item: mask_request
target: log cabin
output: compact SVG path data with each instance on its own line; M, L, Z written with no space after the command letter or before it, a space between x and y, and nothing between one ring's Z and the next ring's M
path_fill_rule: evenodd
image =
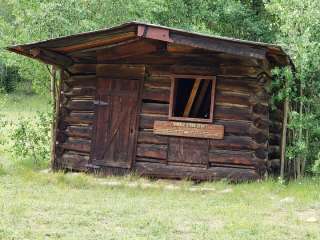
M238 181L261 179L269 169L276 168L278 164L281 138L282 114L281 106L271 111L270 103L271 93L267 91L271 81L271 70L275 67L291 66L291 60L281 48L277 45L199 34L162 26L138 22L130 22L115 27L28 44L11 46L8 50L43 62L55 66L60 72L53 142L52 166L54 170L98 171L107 174L126 174L132 172L145 176L157 178L204 180L227 179Z

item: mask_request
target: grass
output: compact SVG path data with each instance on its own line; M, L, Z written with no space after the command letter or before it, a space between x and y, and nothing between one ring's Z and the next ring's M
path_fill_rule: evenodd
M246 184L232 185L225 182L204 183L195 185L191 182L152 181L134 176L100 178L82 174L49 173L21 167L9 168L6 163L11 159L7 145L0 147L0 239L138 239L250 239L320 239L320 179L307 178L299 182L291 182L287 186L271 180ZM21 93L7 96L7 100L1 109L1 113L5 119L13 121L20 116L33 116L35 111L48 108L46 98L33 95L27 95ZM7 135L5 129L0 129L0 139L6 140Z
M152 181L136 178L107 178L101 179L81 174L44 173L31 171L25 171L21 173L10 173L0 176L0 210L1 214L0 223L0 239L238 239L320 239L319 223L320 211L320 189L319 180L308 180L292 183L286 186L270 181L247 184L233 185L221 182L192 186L190 182L178 182ZM137 183L132 188L132 183ZM316 223L312 218L317 218Z

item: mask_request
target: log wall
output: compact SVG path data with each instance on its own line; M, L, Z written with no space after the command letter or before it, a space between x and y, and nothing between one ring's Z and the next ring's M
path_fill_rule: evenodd
M75 64L65 72L61 87L60 114L58 117L58 123L56 147L56 158L54 167L57 169L68 169L84 171L87 170L87 165L89 162L91 150L92 137L94 117L94 100L96 89L96 70L95 65L83 64Z
M276 149L279 137L277 131L272 131L276 126L270 125L269 106L269 96L265 88L266 84L269 80L269 70L264 63L254 59L241 59L221 54L209 54L187 48L168 45L165 51L162 46L156 53L134 56L118 59L110 59L110 55L102 52L98 55L97 63L130 64L146 64L146 76L143 83L140 112L138 112L139 126L137 137L136 151L134 170L144 175L168 178L190 178L199 180L227 178L238 179L258 179L265 173L269 154L273 156L272 149ZM90 156L94 116L94 98L96 90L96 64L76 64L69 68L70 76L64 80L57 141L56 162L60 167L86 171ZM170 89L170 74L217 76L216 93L213 124L225 125L225 136L223 140L194 139L154 135L153 130L154 120L168 120L168 116ZM269 125L271 134L269 136Z

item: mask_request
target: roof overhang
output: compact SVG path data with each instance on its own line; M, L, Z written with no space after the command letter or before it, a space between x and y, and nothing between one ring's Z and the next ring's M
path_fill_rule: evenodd
M162 26L138 22L130 22L114 27L96 31L77 34L28 44L18 45L8 47L7 50L32 58L37 59L47 64L56 65L63 68L66 68L78 61L79 54L90 51L96 51L103 48L114 46L139 39L149 39L184 45L205 50L223 53L241 57L260 59L266 59L276 65L280 66L291 65L291 61L289 57L280 46L265 43L248 41L230 38L212 36L184 31L179 29L170 28Z

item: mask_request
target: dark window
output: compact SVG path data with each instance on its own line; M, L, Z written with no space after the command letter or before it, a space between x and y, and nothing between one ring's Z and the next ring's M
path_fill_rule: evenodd
M214 97L215 87L215 77L195 76L175 76L172 80L170 106L169 119L173 120L190 121L207 122L211 122L213 118Z

